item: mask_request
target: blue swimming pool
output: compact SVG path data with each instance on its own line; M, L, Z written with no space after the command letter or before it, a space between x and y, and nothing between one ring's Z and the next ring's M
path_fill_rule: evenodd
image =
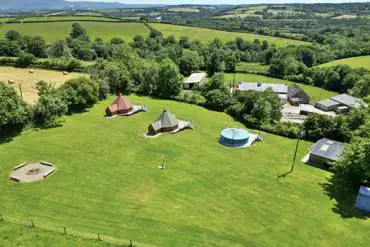
M249 132L243 129L235 128L228 128L223 130L222 131L220 137L220 143L227 146L236 147L245 146L243 145L247 144L249 137Z

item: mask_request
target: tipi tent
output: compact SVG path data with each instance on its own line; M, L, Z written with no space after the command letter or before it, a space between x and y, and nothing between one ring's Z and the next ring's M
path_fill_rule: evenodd
M365 211L370 212L370 188L364 186L360 186L360 187L356 203L355 207L360 210L361 210Z
M179 123L175 116L170 112L166 109L164 109L160 115L153 123L149 125L148 130L148 134L153 135L155 135L162 132L170 132L178 128L179 124Z
M133 105L130 101L120 94L117 98L112 104L111 106L107 107L105 111L107 116L111 116L120 114L124 114L132 111L133 109Z

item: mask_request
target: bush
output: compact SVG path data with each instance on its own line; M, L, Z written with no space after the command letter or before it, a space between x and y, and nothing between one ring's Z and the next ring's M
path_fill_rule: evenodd
M68 106L68 110L70 113L75 112L79 112L84 110L90 107L94 104L99 100L99 85L97 82L86 77L81 77L69 80L59 89L62 97Z
M194 91L182 91L178 96L174 97L175 100L191 104L194 104L202 106L205 104L206 99L202 96L200 92Z
M67 104L63 100L58 94L54 93L50 94L47 93L40 96L36 105L34 108L33 117L36 126L41 126L49 128L54 127L58 125L57 120L60 117L65 114L68 110Z
M7 134L20 131L23 127L28 121L30 112L28 107L21 99L15 90L4 83L0 81L0 134L3 135L7 135Z
M28 67L33 64L33 63L35 59L34 55L26 53L24 54L22 54L16 61L16 65L19 67L24 68Z

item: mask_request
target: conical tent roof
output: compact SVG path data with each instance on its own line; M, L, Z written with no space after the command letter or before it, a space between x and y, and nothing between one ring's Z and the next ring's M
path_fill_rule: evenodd
M166 109L164 109L160 115L151 125L155 131L163 128L172 128L178 125L179 124L177 119L176 118L171 112Z
M112 104L112 105L108 107L108 108L111 113L128 110L133 108L133 104L130 101L120 94Z

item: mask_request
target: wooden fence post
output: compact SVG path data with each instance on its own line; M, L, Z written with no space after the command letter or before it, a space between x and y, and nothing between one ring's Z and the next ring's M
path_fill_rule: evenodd
M35 221L31 220L31 227L34 228L35 227L34 222Z
M64 225L63 229L64 227L64 234L67 235L66 227Z

